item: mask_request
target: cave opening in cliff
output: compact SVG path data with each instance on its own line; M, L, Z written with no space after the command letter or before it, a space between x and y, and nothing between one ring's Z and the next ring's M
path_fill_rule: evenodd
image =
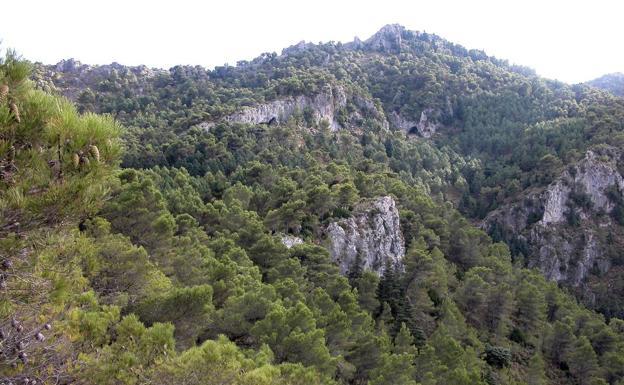
M416 126L411 127L408 131L408 134L411 135L416 135L420 132L418 132L418 127Z
M277 124L277 120L276 117L272 117L267 123L268 126L269 124L269 126Z

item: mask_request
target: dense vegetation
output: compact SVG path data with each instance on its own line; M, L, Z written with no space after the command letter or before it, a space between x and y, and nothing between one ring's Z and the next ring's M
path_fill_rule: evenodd
M624 96L624 73L612 73L600 77L587 83L595 87L607 90L615 95Z
M430 34L401 30L400 45L383 50L332 43L287 48L283 55L264 54L252 61L208 70L198 67L179 66L166 71L116 65L99 68L80 67L66 72L40 67L36 77L43 87L69 92L82 110L112 114L130 128L124 165L141 168L159 165L185 168L194 176L216 169L207 163L222 154L211 146L203 129L193 130L194 125L207 121L215 121L241 107L292 95L315 94L327 87L343 87L352 98L340 114L345 120L358 109L358 98L369 99L380 105L388 118L395 112L416 122L424 110L442 124L434 144L399 140L383 132L381 116L361 116L357 125L367 133L362 140L368 158L388 164L393 171L404 174L434 192L442 191L452 201L459 202L461 211L470 217L482 218L506 200L516 198L526 188L547 184L568 164L579 159L590 146L602 143L621 145L624 113L624 100L585 85L572 86L538 77L527 68L510 66L479 51L469 50ZM382 143L387 147L379 151L369 147ZM309 126L301 115L297 126Z
M527 195L545 187L582 158L588 149L601 149L605 144L619 149L623 144L624 100L612 94L583 84L573 86L536 76L532 71L485 55L482 51L468 50L431 34L408 31L399 26L387 26L367 42L300 44L287 49L280 55L266 53L253 60L207 70L201 67L179 66L167 71L113 64L109 66L86 66L70 60L55 66L36 66L34 77L39 87L67 95L77 103L79 110L111 114L128 127L123 166L135 168L171 167L183 168L193 176L222 173L228 180L241 162L255 160L264 163L304 167L311 164L307 153L296 145L277 155L271 148L261 153L247 143L258 141L266 144L272 131L293 131L312 153L330 148L329 158L361 168L362 162L389 169L408 185L418 185L437 202L450 201L464 216L477 223L499 208L523 204ZM339 132L329 132L309 119L311 111L300 111L278 130L268 130L266 126L247 127L228 124L224 118L244 107L300 95L311 95L337 89L346 95L346 104L335 112L337 119L346 128ZM607 276L590 267L587 284L577 292L585 304L610 316L624 316L624 304L619 300L624 289L610 290L621 275L621 269L613 269ZM620 266L620 250L624 242L624 222L617 221L608 227L594 226L597 238L603 239L609 250L604 251L613 266ZM417 123L424 112L437 127L437 132L430 140L421 140L396 128L394 116ZM532 261L525 242L517 240L516 233L489 230L495 240L507 240L514 260ZM578 234L580 215L574 214L568 220L571 234ZM569 263L577 263L580 257L574 256ZM618 169L624 170L617 156Z
M555 171L594 143L618 140L623 101L585 86L572 87L543 80L528 72L425 34L408 35L399 54L362 51L331 43L277 55L266 54L252 62L212 70L183 67L144 76L120 66L90 80L93 84L75 95L80 113L67 100L37 91L27 79L30 65L9 54L0 67L0 163L0 255L3 271L0 292L0 376L15 382L126 384L532 384L621 384L624 380L624 321L589 311L558 286L513 260L506 244L496 243L462 216L449 201L459 202L464 213L477 218L524 188L546 183ZM431 141L406 139L403 133L385 129L376 116L360 116L358 132L310 125L303 111L283 125L252 125L221 122L208 130L195 126L206 120L216 120L241 106L289 95L315 92L327 85L345 87L349 94L372 98L388 114L393 110L417 120L423 109L437 107L437 117L448 134ZM393 196L399 207L407 251L403 266L388 266L382 278L366 270L341 277L322 242L323 229L330 221L347 216L358 202L385 195ZM40 89L71 88L61 74L53 84L40 66L33 75ZM288 249L280 242L281 233L301 236L306 242ZM129 127L123 133L113 119L88 112L110 113ZM349 103L344 112L345 120L358 106Z

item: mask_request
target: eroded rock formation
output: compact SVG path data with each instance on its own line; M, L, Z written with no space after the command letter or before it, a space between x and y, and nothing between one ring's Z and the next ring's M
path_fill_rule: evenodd
M408 135L419 135L425 138L430 138L437 130L440 125L430 118L434 110L428 109L421 112L420 118L418 122L413 121L405 118L397 112L393 112L390 116L392 126L404 132Z
M404 238L400 228L399 214L393 197L385 196L358 205L351 217L340 221L331 223L327 228L326 232L331 256L339 266L342 273L347 275L357 267L363 270L371 270L382 274L387 263L396 264L401 263L405 250Z
M614 148L602 148L599 152L588 150L583 159L567 169L543 190L529 193L521 203L509 204L493 212L485 219L483 227L495 236L500 236L523 253L528 260L529 267L538 267L548 279L566 283L575 286L581 285L592 270L601 273L608 272L611 263L606 254L608 233L613 224L612 212L615 206L612 193L620 196L624 190L624 179L618 168L617 162L620 157L620 151Z
M267 124L282 123L286 121L294 114L298 112L302 113L307 109L312 113L313 119L316 124L320 124L325 120L332 130L339 130L341 126L336 119L337 113L339 109L345 107L347 99L343 90L336 86L335 88L326 90L314 96L299 95L299 96L276 100L251 107L247 107L231 115L227 116L224 120L231 122L254 124Z

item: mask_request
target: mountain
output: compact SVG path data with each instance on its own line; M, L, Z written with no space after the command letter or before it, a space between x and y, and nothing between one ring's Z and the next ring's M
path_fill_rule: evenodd
M618 96L624 96L624 73L613 73L611 74L604 75L596 79L586 82L591 86L606 90Z
M346 43L300 43L276 53L209 70L198 66L179 66L166 70L119 65L90 66L71 59L52 65L28 65L9 55L0 67L0 110L2 177L0 187L0 253L3 263L1 328L5 361L0 364L0 374L11 381L113 384L227 383L232 384L615 384L623 381L624 339L620 246L623 241L621 147L624 99L587 85L569 85L539 77L532 71L460 46L434 35L388 24L370 38Z
M547 189L573 167L603 145L618 147L621 141L622 119L624 107L623 101L586 85L570 85L538 77L533 71L487 56L483 51L469 50L431 34L410 31L399 25L387 25L369 39L345 44L314 44L302 42L283 50L282 55L264 54L249 62L241 62L235 67L218 67L211 71L198 67L175 67L168 71L118 65L90 66L71 60L39 68L39 82L75 100L81 109L111 114L131 128L131 148L126 152L125 165L133 167L173 166L186 168L193 176L222 169L223 163L207 165L206 151L197 152L202 131L214 129L225 122L258 125L286 125L291 120L309 134L326 126L335 134L349 132L358 138L376 136L385 148L376 150L375 161L386 164L408 183L417 183L431 195L452 202L464 215L484 227L497 240L506 240L515 256L529 266L539 268L547 277L571 286L587 304L610 315L624 315L624 309L613 305L624 292L604 290L602 277L620 265L614 251L624 245L616 200L619 192L603 203L609 187L619 188L610 177L601 188L598 205L610 221L596 211L582 215L584 226L574 221L557 221L558 252L542 251L544 245L551 242L552 225L533 227L548 204ZM518 209L526 212L525 223L510 225L501 220L500 209L515 217ZM568 212L568 188L557 209L562 214ZM182 156L166 144L177 142L189 150ZM532 200L535 209L522 209L528 196L542 198ZM616 173L619 155L615 154L611 171ZM576 250L586 250L592 257L582 257ZM540 234L522 234L523 228ZM584 195L585 188L573 190Z

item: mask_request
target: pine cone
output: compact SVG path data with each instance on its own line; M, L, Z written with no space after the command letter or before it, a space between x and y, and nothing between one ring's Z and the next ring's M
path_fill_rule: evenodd
M94 145L90 145L89 147L89 151L94 158L99 164L100 159L100 155L98 147Z
M9 86L5 84L4 84L0 86L0 102L4 102L6 99L8 95L9 91Z
M11 102L9 106L11 112L16 122L19 123L21 122L20 114L19 110L17 106L14 102Z

